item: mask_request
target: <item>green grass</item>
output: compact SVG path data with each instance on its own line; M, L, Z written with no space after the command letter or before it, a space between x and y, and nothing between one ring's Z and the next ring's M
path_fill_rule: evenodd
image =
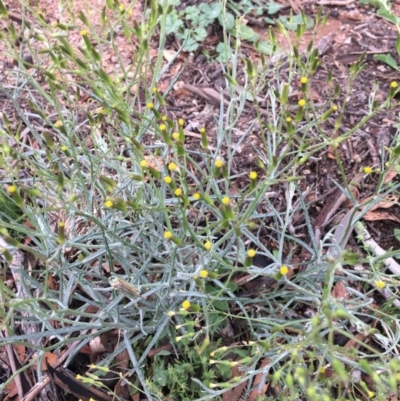
M390 298L377 308L371 303L382 280L395 293L396 279L374 255L356 261L369 268L354 271L355 255L340 251L337 257L326 257L323 252L330 244L330 234L310 245L289 230L294 214L303 212L310 237L314 238L306 199L301 195L304 163L330 147L335 154L346 192L349 184L336 148L381 111L394 109L394 88L383 103L369 102L369 114L343 135L338 132L346 105L330 78L326 79L330 95L322 104L314 105L310 93L320 61L311 46L304 59L298 55L298 42L306 26L299 25L297 39L288 52L289 71L283 61L272 64L261 54L259 64L242 57L238 42L230 42L232 58L224 62L228 87L233 95L236 85L243 89L218 116L209 116L216 133L200 130L202 137L195 146L185 145L185 122L170 119L165 101L171 88L162 94L154 89L168 67L162 65L167 12L154 4L139 27L125 22L128 11L109 1L105 10L114 17L104 21L99 35L81 14L83 23L81 51L74 51L68 42L68 32L63 25L50 26L36 14L42 29L27 28L26 33L47 46L47 51L36 51L32 41L25 42L37 68L27 70L22 64L7 73L10 84L0 83L0 94L14 114L2 113L0 164L2 173L1 214L2 234L8 244L3 250L5 258L0 285L0 323L5 335L0 345L24 344L37 353L19 372L41 377L41 369L33 370L31 365L47 351L62 353L70 343L82 339L63 364L67 366L88 342L107 333L119 339L110 352L104 353L89 373L98 375L98 381L84 371L80 380L99 387L104 373L112 371L126 379L130 393L142 392L151 400L214 400L239 383L244 383L244 399L248 399L255 381L269 384L268 397L260 390L260 399L354 400L369 397L380 401L397 392L400 370L397 353L399 326ZM131 71L124 70L119 78L107 74L101 67L102 50L108 45L114 46L112 31L121 23L124 34L140 43ZM5 282L16 272L7 268L17 248L35 257L31 270L18 269L26 298L9 290ZM238 122L244 110L246 96L256 99L262 93L269 105L266 116L254 100L256 117L238 139ZM262 146L252 149L256 157L245 169L236 167L244 161L238 146L247 142L255 126ZM276 284L247 296L235 279L246 275L247 279L273 278ZM372 171L382 178L392 166L398 166L398 138L394 139L383 166ZM294 250L303 245L312 255L303 273L293 261ZM10 20L9 31L2 35L13 58L21 59ZM340 281L349 289L349 300L334 298L332 288ZM398 186L380 180L375 193L398 193ZM149 48L158 32L159 54L155 63L150 63ZM350 70L348 93L364 64L358 62ZM270 191L284 194L284 208L264 195ZM337 135L326 135L322 126L329 118ZM26 321L37 324L35 333L22 332ZM304 104L291 96L291 88L299 87ZM352 347L338 346L337 337L354 342ZM122 369L115 358L123 353L128 360ZM254 256L263 256L265 264L256 266ZM29 128L29 141L20 135L24 128ZM237 73L244 66L244 81ZM231 324L235 335L226 334ZM278 50L272 34L271 46ZM91 101L79 102L87 94ZM131 96L132 87L139 89Z

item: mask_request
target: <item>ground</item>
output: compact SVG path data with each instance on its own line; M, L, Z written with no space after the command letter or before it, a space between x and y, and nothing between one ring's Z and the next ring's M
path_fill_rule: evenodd
M398 59L396 48L397 32L393 24L377 16L373 7L349 0L292 1L280 0L285 7L280 10L280 15L289 15L290 11L303 11L314 19L319 9L328 17L326 23L313 33L308 32L303 35L299 50L303 55L311 39L320 52L320 65L312 79L312 97L316 105L323 102L336 85L341 89L336 103L346 106L339 134L352 130L368 113L371 94L375 90L375 99L379 104L387 99L391 82L399 80L399 73L373 56L390 53L394 59ZM359 128L355 129L349 139L339 145L336 156L334 149L325 150L302 164L296 174L306 177L299 185L309 204L307 212L314 228L323 230L322 235L341 221L348 209L345 199L338 201L337 185L343 185L344 177L349 181L357 180L363 167L383 168L387 155L384 149L390 146L398 129L396 116L400 110L394 108L376 115ZM186 121L187 146L192 152L200 147L199 128L206 127L212 147L217 147L217 122L220 111L219 93L225 86L224 71L218 63L204 56L204 49L212 56L221 37L221 28L216 25L210 29L208 38L194 54L181 53L158 83L158 90L163 94L170 85L172 77L180 70L181 75L168 96L166 109L170 118L182 118ZM254 125L244 142L241 138L258 112L269 113L266 92L271 75L265 75L265 85L258 88L259 110L249 101L236 127L232 143L235 148L235 172L239 175L256 167L257 149L264 149L265 145L259 135L260 126ZM367 226L373 237L384 250L396 250L400 245L393 231L400 228L398 199L393 197L390 209L370 210ZM135 41L128 42L123 34L114 39L121 57L120 61L111 47L102 54L104 70L110 74L120 74L122 63L126 69L132 64L135 50ZM100 19L103 0L73 1L74 12L84 11L94 27ZM46 11L45 18L50 22L63 22L69 20L60 2L36 0L35 5ZM377 178L372 174L361 179L353 194L359 202L373 195L379 195ZM304 216L297 213L292 217L291 230L309 243ZM255 292L273 285L270 280L260 280L243 284L243 293L250 297ZM277 211L286 210L284 188L277 186L269 198ZM268 27L261 18L254 16L248 19L248 24L263 37L268 38ZM288 255L292 251L292 264L302 268L302 262L308 258L307 252L300 248L295 250L285 250ZM365 55L365 65L348 90L351 79L351 67L363 54ZM179 42L172 36L168 38L165 62L179 49ZM10 0L7 4L9 13L17 20L21 13L20 1ZM330 138L335 132L334 125L335 119L332 115L322 126L323 134ZM258 62L259 58L251 44L244 42L242 52L248 58ZM71 46L77 47L81 39L80 30L84 26L78 26L69 37ZM129 21L140 20L143 4L137 3ZM289 49L288 40L274 27L275 34L283 49ZM284 82L290 73L282 58L279 78ZM0 57L3 71L13 67L13 60ZM291 99L298 101L301 97L300 85L291 91ZM158 38L154 36L150 55L154 58L157 54ZM265 244L270 248L275 248L270 236L266 231ZM350 237L348 245L357 252L358 247L354 238ZM239 68L238 83L242 85L244 78L243 67ZM343 211L332 220L331 209ZM226 157L229 149L222 148L220 153L222 158ZM400 4L394 4L394 12L400 15ZM385 180L396 182L396 172ZM333 78L333 84L327 85L329 73ZM7 112L6 105L0 105L0 112ZM242 184L239 178L235 184L240 188ZM295 34L290 34L290 40L295 41ZM311 132L310 142L317 133ZM257 262L262 266L265 261L261 259ZM229 98L229 92L225 91L223 95ZM145 137L149 144L152 138ZM143 98L142 107L146 106ZM13 399L9 394L7 399Z

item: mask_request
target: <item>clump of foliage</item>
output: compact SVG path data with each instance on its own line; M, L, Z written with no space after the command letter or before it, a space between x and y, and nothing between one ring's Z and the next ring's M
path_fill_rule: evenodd
M344 133L340 131L346 105L330 75L327 80L328 97L318 106L312 101L313 78L321 61L311 43L305 58L299 55L298 45L308 23L298 23L296 40L288 52L290 71L260 54L259 64L241 56L238 49L232 53L233 65L226 65L226 85L233 91L242 89L216 119L215 141L204 126L199 131L198 147L187 147L186 120L168 115L167 92L160 93L156 85L162 77L162 51L150 65L149 43L158 28L161 51L172 26L182 27L166 9L153 1L150 14L141 23L128 24L129 9L109 0L102 13L101 30L96 30L82 11L78 16L83 25L80 50L73 49L68 40L71 27L62 22L51 25L37 14L42 34L27 28L26 43L34 61L34 70L25 66L11 37L6 35L9 51L19 63L18 70L10 72L16 96L1 88L19 116L39 146L28 145L5 126L2 133L0 168L15 188L2 193L7 202L13 201L32 226L28 232L17 216L8 215L10 228L30 236L30 247L11 242L8 253L19 247L34 254L38 265L31 271L20 271L22 279L36 296L19 301L15 294L1 286L1 319L9 334L0 341L1 346L17 343L36 349L35 359L19 370L25 371L47 352L64 352L68 344L82 338L76 353L91 340L101 340L106 333L118 339L109 352L101 353L95 364L77 379L103 390L108 384L105 374L116 372L132 394L142 393L149 399L214 400L241 383L245 400L267 381L272 390L268 399L354 400L363 396L385 396L398 390L400 366L396 353L399 328L389 299L380 310L371 304L370 292L397 284L379 263L361 273L351 269L356 259L351 253L342 252L336 257L324 257L323 248L330 245L329 234L321 243L309 245L288 230L294 213L304 213L312 237L306 201L299 187L305 163L329 147L337 158L339 169L344 172L336 148L372 117L393 106L396 82L381 105L371 98L368 115ZM106 46L114 46L114 25L106 15L111 14L123 27L122 34L139 42L134 63L118 75L107 74L102 65L101 53ZM240 137L243 143L257 125L262 147L252 149L256 156L242 172L234 170L238 156L237 125L247 98L257 115ZM292 250L304 245L312 255L303 272L292 273L299 267L292 264ZM202 28L197 20L197 40L203 38L206 25L215 17L217 6L209 3L201 7ZM270 280L274 285L247 295L237 278ZM339 280L349 286L356 284L367 291L352 291L349 300L332 297L332 286ZM283 190L286 203L281 209L265 194ZM28 107L46 130L38 129L20 110ZM42 329L34 334L21 332L27 318ZM362 67L362 60L351 68L348 91ZM340 346L334 341L337 334L356 345L352 348ZM256 97L263 92L270 108L264 113ZM327 136L322 127L329 120L336 135ZM127 355L127 365L119 371L119 354ZM239 83L237 67L241 67L246 78ZM300 100L291 97L294 86L299 88ZM277 51L277 43L271 32L270 46ZM143 107L139 92L145 93L147 107ZM371 167L367 174L386 174ZM12 153L6 143L11 137L14 141ZM50 277L56 276L59 285L50 285ZM266 246L265 232L274 245ZM7 18L7 11L0 0L2 14ZM185 16L194 20L194 12L189 10ZM298 311L306 309L312 312L300 315ZM9 33L14 29L7 19ZM189 43L187 33L181 38ZM255 261L261 255L262 265ZM38 44L46 45L38 52Z

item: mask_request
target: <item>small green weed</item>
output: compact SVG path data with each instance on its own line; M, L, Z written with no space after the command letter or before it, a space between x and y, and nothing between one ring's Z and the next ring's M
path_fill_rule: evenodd
M197 6L189 6L177 12L177 8L183 4L178 0L169 0L170 10L166 18L166 33L169 34L173 33L182 44L182 50L192 52L197 50L202 42L209 36L208 30L210 29L212 24L218 21L227 33L235 37L240 40L246 40L250 42L258 42L258 48L262 50L265 48L269 50L264 41L259 41L260 37L254 30L241 21L242 17L249 12L251 12L255 6L251 3L241 2L227 2L233 12L225 11L221 2L201 3ZM270 14L274 14L279 10L279 6L275 3L271 2L262 6L257 6L258 12L266 11ZM302 20L300 15L300 20L295 17L289 21L286 18L282 17L281 21L291 29L295 30L297 26ZM222 60L227 51L225 42L221 42L216 46L217 56L217 60Z

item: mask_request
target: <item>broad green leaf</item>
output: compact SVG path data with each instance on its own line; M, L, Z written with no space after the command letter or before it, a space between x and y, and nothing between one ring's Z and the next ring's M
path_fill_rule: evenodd
M267 24L274 25L276 24L275 20L272 19L268 17L265 17L264 20Z
M184 26L183 22L178 16L176 13L172 13L166 16L166 25L165 30L166 28L166 34L175 33L175 34Z
M267 8L267 13L271 15L277 13L282 7L283 9L283 5L275 2L273 1L269 2L268 1Z
M255 41L259 39L259 35L256 33L255 33L253 29L243 24L241 24L239 30L240 28L240 39L250 41Z
M231 60L232 56L232 50L230 46L222 42L220 42L217 46L216 50L219 54L216 59L217 61L224 62L228 62Z
M225 18L224 20L222 13L218 18L219 23L223 26L225 26L226 30L229 31L235 28L235 19L234 15L228 12L225 14Z
M368 4L376 7L380 7L381 3L380 4L380 0L359 0L361 4Z
M190 20L195 23L197 23L200 16L199 9L199 8L192 6L188 6L184 11L185 18Z
M221 14L222 10L222 6L220 2L215 2L217 3L213 3L209 4L209 18L215 19L219 17Z
M398 70L398 65L395 59L389 54L376 54L375 56L374 54L374 59L378 60L383 62L392 68L396 70Z
M296 15L290 18L284 16L280 16L278 19L286 29L294 31L296 30L298 25L303 23L303 19L302 15ZM314 26L314 22L312 18L308 16L306 17L307 21L307 26L306 28L308 29Z
M194 30L192 34L194 39L199 42L201 42L207 38L207 32L205 28L201 27L199 27Z
M155 364L153 379L157 384L161 386L165 386L167 383L167 377L165 369L163 369L161 365Z
M228 311L228 305L227 301L221 300L214 300L212 303L212 304L217 310L224 311Z
M394 24L400 24L400 19L397 17L392 13L388 11L383 9L379 9L377 12L377 15L393 23Z
M272 55L274 48L273 44L265 40L261 41L259 41L257 45L257 49L262 53L269 55Z
M187 37L187 38L184 43L183 48L184 51L192 52L197 50L199 46L199 44L196 40L191 37Z
M396 156L400 156L400 145L397 146L392 150L393 152ZM396 165L398 166L395 167L396 171L398 171L400 166Z

